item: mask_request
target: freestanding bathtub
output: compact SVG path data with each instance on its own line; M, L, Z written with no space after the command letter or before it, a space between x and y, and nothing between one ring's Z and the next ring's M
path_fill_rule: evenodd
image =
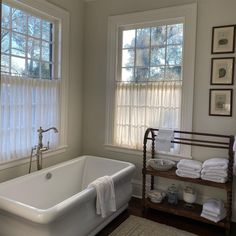
M33 236L90 236L94 235L124 210L126 209L132 193L131 178L135 168L133 164L119 161L91 156L83 156L71 160L42 170L34 173L11 180L0 184L0 236L24 236L28 235ZM96 214L96 191L94 187L89 188L86 186L94 180L105 175L111 175L114 182L116 198L117 211L104 218Z

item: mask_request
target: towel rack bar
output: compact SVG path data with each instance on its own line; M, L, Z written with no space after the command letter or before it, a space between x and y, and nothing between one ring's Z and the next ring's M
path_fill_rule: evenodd
M208 133L196 132L184 131L174 130L174 133L186 134L195 135L207 136L214 137L228 138L232 137L229 135L224 135L216 134ZM155 131L159 131L159 129L150 128L150 130Z
M197 143L204 143L214 144L223 145L221 146L207 145L210 147L220 148L222 147L226 149L230 148L229 147L229 141L228 143L226 142L211 141L207 140L192 139L182 138L175 138L173 139L177 140L190 141L188 142L181 142L181 144L192 145L193 145L194 142L196 142L194 146L197 146ZM149 140L155 140L155 138L146 138ZM173 143L179 143L179 141L170 141ZM203 145L199 144L198 146L202 146ZM206 146L205 144L204 146Z
M212 148L228 149L229 149L229 146L223 146L209 145L200 144L196 143L188 142L183 142L175 141L171 141L172 143L183 144L187 145L198 146Z

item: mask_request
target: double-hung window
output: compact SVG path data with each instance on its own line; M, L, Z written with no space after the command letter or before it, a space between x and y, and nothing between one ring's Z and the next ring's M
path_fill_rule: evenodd
M107 91L107 130L106 144L115 147L141 150L143 143L143 138L145 131L148 127L163 128L181 130L191 130L192 120L194 61L196 21L196 8L195 4L181 6L119 16L113 16L109 18L108 56ZM176 154L190 155L189 150L181 148L177 146L171 151Z
M50 141L50 149L53 150L60 148L66 145L66 96L66 89L68 54L64 51L68 49L68 16L66 12L44 1L32 0L13 1L9 0L5 0L2 4L1 31L1 66L0 129L0 163L15 160L29 156L31 148L38 144L37 130L40 126L44 129L51 127L57 127L59 131L59 135L52 132L45 133L44 138L45 146Z

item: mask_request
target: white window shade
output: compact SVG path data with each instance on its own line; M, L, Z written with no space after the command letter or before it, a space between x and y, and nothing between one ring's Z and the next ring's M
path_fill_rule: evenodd
M60 111L60 105L58 101L60 101L60 80L41 80L5 75L1 75L1 125L0 148L0 154L2 162L29 156L31 148L37 144L37 130L40 126L48 128L49 127L57 127L60 131L60 121L59 117ZM44 135L45 146L49 140L51 149L59 146L59 135L52 132L49 132Z

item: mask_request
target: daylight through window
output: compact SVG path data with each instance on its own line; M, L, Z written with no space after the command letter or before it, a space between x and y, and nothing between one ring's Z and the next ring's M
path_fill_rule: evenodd
M20 75L29 76L34 78L51 79L53 76L53 68L54 64L53 59L53 50L54 46L53 37L53 24L48 21L32 15L24 11L2 3L2 24L1 41L2 45L1 66L1 71L3 74Z

